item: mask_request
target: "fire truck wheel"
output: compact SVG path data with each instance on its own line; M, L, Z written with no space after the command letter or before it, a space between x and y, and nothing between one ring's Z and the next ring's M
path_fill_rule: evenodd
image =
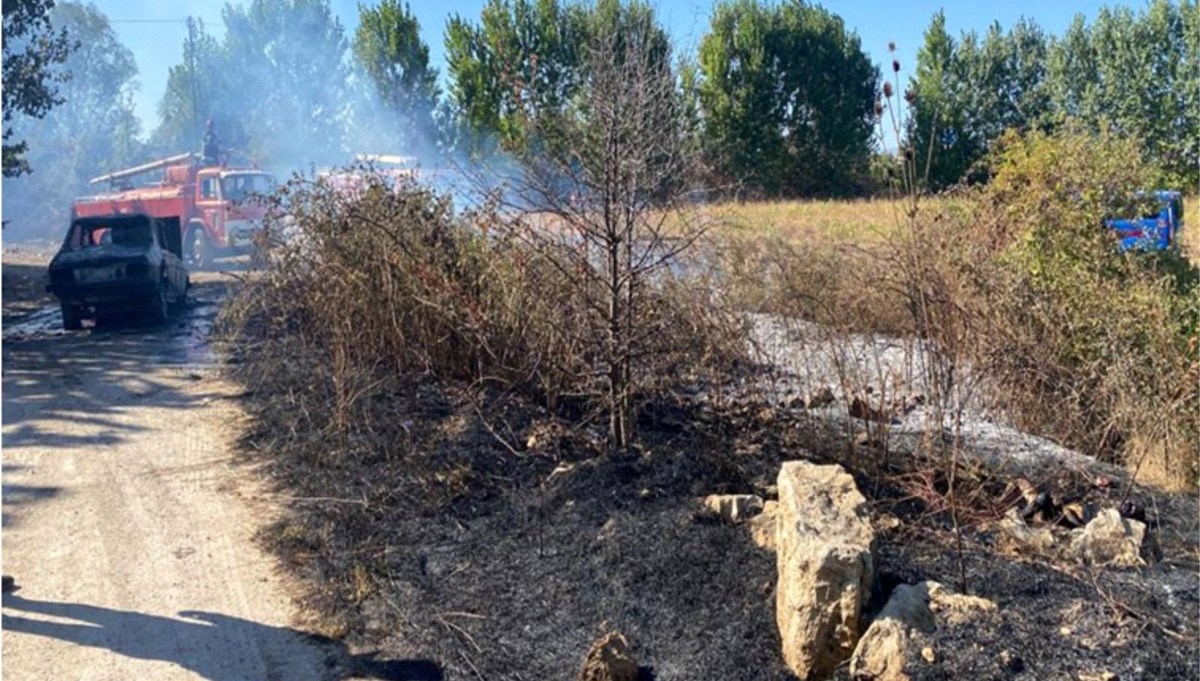
M201 227L193 227L188 231L186 243L185 257L186 263L193 271L206 269L212 264L211 247L207 235Z
M73 306L64 303L61 305L63 330L78 330L82 328L82 322L80 310Z

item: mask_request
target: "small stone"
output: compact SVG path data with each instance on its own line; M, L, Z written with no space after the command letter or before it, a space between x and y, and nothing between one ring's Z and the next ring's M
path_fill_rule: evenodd
M648 488L642 488L639 493L639 497L644 500L650 499L653 495L652 491Z
M630 651L627 638L618 632L611 632L595 642L588 653L581 671L578 677L578 681L637 681L639 674L639 668Z
M888 531L897 529L902 526L902 521L896 516L889 513L884 513L877 517L874 523L877 529Z
M1074 632L1070 627L1064 626L1059 629L1059 634L1064 637L1070 636Z
M1119 681L1118 675L1112 672L1106 671L1097 673L1081 672L1079 675L1079 681Z
M1002 533L1016 544L1019 549L1031 551L1035 553L1043 553L1049 551L1055 545L1055 539L1052 531L1048 527L1032 528L1022 518L1019 511L1015 508L1009 510L1003 518L997 524Z
M597 541L605 541L611 538L616 532L617 526L615 518L609 518L600 529L596 538Z
M1023 660L1017 655L1006 649L1001 652L998 657L998 662L1001 668L1008 671L1016 673L1022 671L1024 668Z
M936 656L934 651L931 647L927 646L921 649L921 656L927 663L932 664L936 662Z
M728 522L738 523L757 515L763 510L763 500L755 495L710 495L704 499L704 506L712 512Z

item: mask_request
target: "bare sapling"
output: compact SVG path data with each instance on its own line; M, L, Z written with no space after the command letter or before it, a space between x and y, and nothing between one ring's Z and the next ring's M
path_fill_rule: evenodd
M681 257L713 223L713 218L685 199L691 181L699 176L699 160L680 105L668 39L647 14L632 12L620 20L597 16L585 50L582 87L565 110L531 117L530 147L517 152L519 169L510 179L501 204L511 216L501 227L531 246L533 252L560 273L567 290L548 293L560 296L562 315L584 323L562 325L592 360L584 391L600 397L607 415L610 446L623 449L634 436L635 402L639 388L654 381L648 368L650 360L681 351L686 339L675 337L667 330L679 313L665 295L667 282L681 274Z

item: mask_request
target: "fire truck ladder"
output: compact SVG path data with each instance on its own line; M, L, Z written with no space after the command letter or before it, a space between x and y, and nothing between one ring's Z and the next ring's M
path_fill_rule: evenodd
M90 184L98 184L106 182L115 182L127 178L170 166L188 162L195 160L195 155L189 152L166 158L99 176L90 180Z

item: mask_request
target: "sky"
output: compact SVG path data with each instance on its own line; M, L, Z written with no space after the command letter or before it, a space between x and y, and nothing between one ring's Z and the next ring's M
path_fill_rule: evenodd
M887 48L889 41L895 41L903 76L911 75L924 31L936 10L944 8L948 30L956 36L962 31L975 30L982 33L995 21L1006 29L1022 17L1030 18L1051 34L1062 34L1076 14L1083 14L1090 23L1102 5L1131 4L1093 0L964 0L957 2L930 0L825 0L819 4L842 17L848 27L859 35L865 53L886 72L891 61ZM121 42L133 51L139 68L140 87L135 97L135 110L141 120L144 136L157 124L157 105L165 90L169 68L182 61L182 48L187 31L184 19L189 16L201 18L210 34L222 36L221 10L226 0L94 0L95 5L109 17ZM443 37L447 20L455 14L475 20L486 0L408 0L421 25L422 38L430 45L432 64L446 74ZM676 50L693 52L707 26L714 0L652 0L660 19L676 41ZM349 38L357 26L359 0L330 0ZM245 5L250 0L229 0L236 5Z

